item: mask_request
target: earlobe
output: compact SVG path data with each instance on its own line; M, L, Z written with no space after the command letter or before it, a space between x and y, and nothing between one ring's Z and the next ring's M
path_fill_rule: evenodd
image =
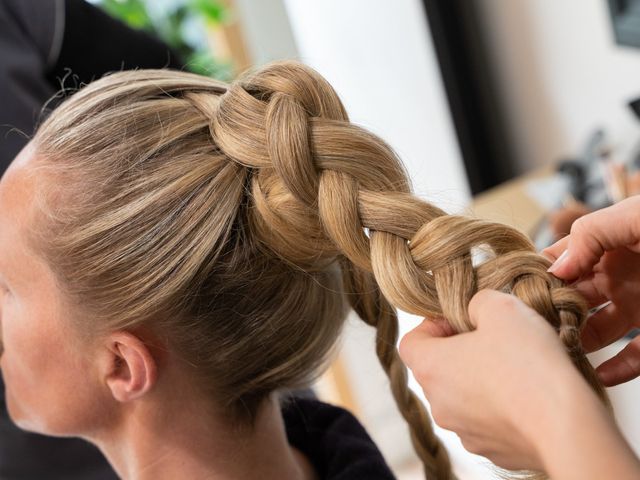
M139 398L149 391L155 384L157 379L157 363L147 345L137 336L128 332L114 332L107 337L107 347L109 355L109 364L105 371L105 381L113 396L117 401L126 402Z

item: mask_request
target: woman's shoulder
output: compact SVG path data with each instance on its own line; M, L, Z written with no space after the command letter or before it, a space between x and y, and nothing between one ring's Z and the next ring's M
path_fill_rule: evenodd
M310 398L293 397L282 400L282 411L289 443L307 456L322 479L331 480L387 480L395 478L377 447L360 422L349 412L345 409Z

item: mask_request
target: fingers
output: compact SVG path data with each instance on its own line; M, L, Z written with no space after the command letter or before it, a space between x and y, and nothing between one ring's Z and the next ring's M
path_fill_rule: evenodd
M616 355L599 366L596 370L600 379L605 386L614 386L632 380L640 375L640 337L636 337L620 352Z
M636 248L640 239L640 197L631 197L612 206L592 213L580 218L573 223L570 235L556 244L546 249L545 253L553 256L557 259L549 271L558 277L567 280L571 280L590 273L593 267L605 252L620 247ZM567 248L558 256L559 251L563 246Z
M424 360L425 352L430 352L436 339L453 335L455 332L451 325L443 319L429 319L425 318L423 322L404 336L401 340L399 346L399 354L403 362L410 368L420 360Z
M567 248L568 243L569 239L568 235L563 238L552 245L542 250L541 254L553 261L557 260Z
M482 324L491 321L498 321L502 319L506 319L513 318L517 315L522 315L522 308L529 308L513 295L508 294L493 290L486 289L478 292L472 297L468 307L470 321L476 328L480 328Z
M605 303L610 299L602 292L600 282L597 281L592 274L585 279L573 284L573 287L584 297L588 304L589 308L596 307Z
M599 311L588 319L586 324L582 332L582 344L585 351L589 353L605 347L624 336L631 328L629 320L626 316L621 315L616 305L612 304Z
M425 318L415 329L423 332L432 337L445 337L453 335L456 333L454 329L445 319L441 318L429 319L431 318Z

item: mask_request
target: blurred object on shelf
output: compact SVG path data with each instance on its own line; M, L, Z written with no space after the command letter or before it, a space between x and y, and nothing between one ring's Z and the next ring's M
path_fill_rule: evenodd
M527 186L527 191L536 201L548 209L548 213L539 223L533 231L528 232L539 250L568 234L574 221L586 214L613 204L633 195L640 193L640 156L637 148L626 162L618 158L620 149L607 137L603 129L596 129L587 139L582 154L576 158L564 160L558 166L555 175L531 182ZM640 106L640 100L628 104L637 115Z
M532 239L537 249L541 250L569 233L572 223L585 214L603 208L631 195L640 194L640 147L624 157L629 159L623 162L617 156L623 156L616 147L607 137L603 129L595 129L587 139L581 153L574 158L563 159L556 167L545 167L509 181L474 197L470 210L473 215L490 220L505 223L520 229ZM631 109L640 111L640 98Z
M605 146L600 156L601 160L602 174L609 202L612 204L620 201L627 197L627 189L626 182L627 170L625 165L612 158L612 148Z
M640 170L630 174L627 178L627 188L628 196L632 196L635 195L640 194Z
M227 77L222 79L229 80L251 67L254 63L249 51L238 13L234 7L233 0L218 0L223 7L225 13L220 22L212 21L208 22L207 33L207 41L209 49L216 61L228 66ZM211 0L201 0L201 2L206 2Z

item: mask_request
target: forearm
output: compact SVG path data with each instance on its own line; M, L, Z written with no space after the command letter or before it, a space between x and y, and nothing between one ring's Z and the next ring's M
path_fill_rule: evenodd
M585 382L576 375L565 378L565 386L554 400L558 402L538 424L536 442L540 456L546 471L552 479L565 480L597 480L605 478L614 478L618 480L635 479L640 478L640 463L628 444L624 439L611 416Z

